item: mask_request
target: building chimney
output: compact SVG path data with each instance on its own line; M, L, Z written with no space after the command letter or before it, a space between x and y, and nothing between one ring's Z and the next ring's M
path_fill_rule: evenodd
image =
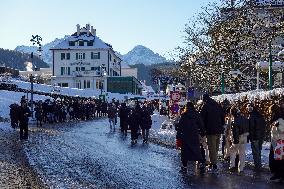
M79 24L75 25L77 26L77 36L81 35L80 34L80 25Z
M86 24L87 34L88 37L90 33L90 24Z
M91 34L94 35L94 30L92 25L91 28Z
M96 30L95 28L93 33L95 33L92 35L96 36Z

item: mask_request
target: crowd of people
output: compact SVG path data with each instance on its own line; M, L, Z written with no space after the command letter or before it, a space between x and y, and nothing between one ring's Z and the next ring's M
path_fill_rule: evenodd
M262 106L268 102L256 101L252 103L247 100L239 101L232 103L226 100L222 102L217 102L205 93L202 100L196 104L188 101L183 112L175 119L176 139L176 143L181 151L181 169L183 172L187 171L189 161L199 161L200 174L204 174L206 170L213 172L218 171L218 157L219 145L222 138L222 154L224 159L230 162L229 167L229 171L241 173L244 171L246 154L245 151L247 142L251 144L252 153L254 162L254 168L256 172L262 171L261 155L263 140L271 141L271 145L269 161L270 170L273 174L270 180L277 180L284 179L284 100L270 101L268 110ZM34 115L37 121L37 126L42 126L43 123L55 123L76 120L86 120L93 119L97 117L108 117L110 132L115 131L119 116L120 120L120 130L123 136L127 137L128 130L131 130L131 144L135 145L141 133L144 143L148 143L149 139L149 131L152 125L152 121L151 116L156 108L158 103L149 101L142 102L136 101L135 105L130 106L124 102L120 103L114 100L110 103L95 99L81 99L77 97L71 97L69 98L40 101L34 102ZM14 104L10 106L11 125L13 128L20 127L20 139L28 139L28 118L33 114L27 106L31 104L23 97L20 105Z
M254 170L259 173L262 169L261 157L262 145L265 139L271 141L271 147L269 161L269 165L272 175L271 180L284 180L284 174L284 100L272 101L268 109L264 109L261 101L250 102L246 100L230 103L226 100L220 103L217 102L205 94L201 103L195 105L191 102L188 102L184 111L179 118L176 119L175 127L177 132L176 138L177 138L176 144L181 150L182 171L187 171L188 161L198 161L201 175L205 172L205 167L208 163L208 171L215 171L218 169L217 162L217 157L219 149L220 140L222 137L222 148L223 158L230 162L229 171L241 173L244 171L246 154L245 152L246 144L250 141L254 163Z

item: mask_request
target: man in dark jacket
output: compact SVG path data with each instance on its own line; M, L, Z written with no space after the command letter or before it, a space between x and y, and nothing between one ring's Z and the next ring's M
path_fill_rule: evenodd
M29 118L27 118L31 116L31 112L29 108L27 106L27 102L24 100L21 101L21 106L19 106L18 113L19 117L20 133L20 137L21 141L23 139L28 139L28 124Z
M149 132L150 127L151 129L152 123L151 114L149 110L149 108L148 108L144 105L141 112L141 117L144 119L141 119L141 126L143 141L143 143L147 143L148 142Z
M249 118L248 116L249 122L249 140L251 141L251 145L254 162L255 168L257 172L261 167L262 166L261 161L261 154L262 146L264 138L265 130L266 123L264 117L254 108L252 104L248 104L247 106L247 110L249 113Z
M127 136L128 124L128 120L129 110L127 106L126 107L126 103L122 103L119 111L120 123L120 125L121 131L123 135Z
M181 153L182 171L186 171L188 161L201 161L202 163L203 159L201 153L200 144L200 140L199 135L204 136L204 126L201 117L198 112L194 109L194 105L190 102L188 102L186 106L186 111L182 114L177 127L176 126L177 132L177 137L176 135L177 140L181 140Z
M204 124L206 135L209 152L210 164L210 168L212 171L217 170L217 156L219 148L220 138L221 134L224 132L225 116L221 106L214 100L209 97L207 93L203 95L203 100L204 104L201 110L201 114Z
M138 135L138 129L139 131L141 120L140 122L141 112L139 105L139 104L135 106L135 108L130 111L128 122L130 130L131 130L131 143L132 145L137 143Z

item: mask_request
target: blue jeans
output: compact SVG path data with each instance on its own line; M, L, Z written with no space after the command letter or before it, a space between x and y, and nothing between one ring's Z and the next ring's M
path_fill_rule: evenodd
M261 160L261 152L262 148L263 140L256 140L251 142L252 153L254 161L255 168L257 169L261 168L262 165Z

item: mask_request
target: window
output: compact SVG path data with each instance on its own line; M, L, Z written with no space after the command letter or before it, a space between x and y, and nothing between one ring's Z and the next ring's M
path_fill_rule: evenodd
M61 75L70 75L70 67L61 67Z
M114 59L115 64L116 63L116 59Z
M79 46L84 46L84 41L79 41Z
M61 87L68 87L68 83L63 83L62 82Z
M85 71L85 67L81 67L81 71Z
M76 67L76 71L80 71L80 67Z
M103 89L104 88L103 83L101 80L96 80L96 88L99 89Z
M100 59L100 52L96 52L98 53L91 52L91 59Z
M66 59L69 60L70 60L70 53L66 53Z
M76 80L75 83L75 87L81 89L81 81L80 80Z
M95 67L91 67L91 71L94 71L95 69Z
M61 53L61 60L64 60L65 58L65 53Z
M109 56L109 59L111 62L112 58L111 53Z
M81 59L79 60L85 59L85 53L76 53L76 60Z
M75 46L75 42L73 41L69 41L69 46Z
M90 88L90 80L84 80L84 88Z
M93 41L88 41L87 44L87 46L93 46Z

